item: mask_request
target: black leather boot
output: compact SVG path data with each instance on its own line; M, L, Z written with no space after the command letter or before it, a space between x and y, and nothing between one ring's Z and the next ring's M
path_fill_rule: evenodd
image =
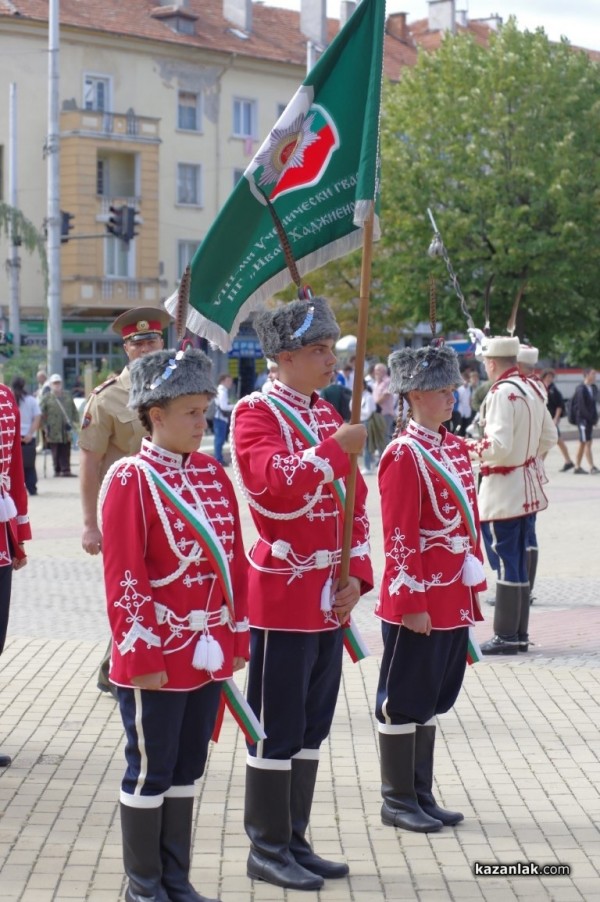
M190 797L164 797L160 845L162 864L162 883L168 895L169 902L219 902L215 899L210 899L198 893L190 883L189 876L191 861L191 842L194 798Z
M162 871L160 848L160 840L162 817L162 806L155 808L135 808L121 803L120 807L124 866L129 882L125 896L126 902L170 902L168 897L161 883Z
M441 829L443 825L439 819L431 817L422 810L417 799L415 788L415 731L408 733L379 733L382 784L381 793L384 800L381 811L382 822L386 825L403 828L415 832L435 832Z
M291 770L273 770L258 768L247 765L244 824L251 843L246 872L250 878L262 880L280 887L301 890L316 890L323 886L323 878L302 867L295 859L290 850L290 843L292 830L290 809L291 793Z
M318 760L293 758L292 763L291 789L290 802L292 833L290 843L290 850L296 861L305 869L326 879L335 879L344 877L349 874L349 868L346 863L329 861L322 858L315 853L306 839L305 834L309 823L318 767Z
M488 655L497 654L517 654L519 650L518 630L521 608L521 585L498 582L496 586L496 601L494 615L494 637L481 645L482 654Z
M527 652L529 647L529 637L528 628L530 612L530 585L525 585L521 587L521 605L518 629L518 648L519 652Z
M529 585L529 605L533 604L534 600L533 591L536 577L538 562L538 557L539 553L538 548L527 548L526 557L527 555L527 570Z
M436 727L432 725L417 725L415 737L415 789L419 805L424 812L431 817L441 821L444 826L453 826L465 819L461 812L455 812L443 809L437 804L432 792L433 780L433 768Z

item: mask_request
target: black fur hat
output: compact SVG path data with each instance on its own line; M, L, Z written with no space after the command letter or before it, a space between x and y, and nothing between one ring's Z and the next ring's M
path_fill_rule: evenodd
M174 399L183 395L198 394L215 395L217 390L211 377L212 364L207 355L198 349L190 348L184 351L166 350L155 351L130 363L131 387L128 406L133 409L147 406L158 401Z
M275 310L261 312L254 318L254 328L259 338L265 357L275 358L283 351L292 351L319 341L329 339L337 341L340 336L340 330L333 313L326 300L321 297L314 297L308 300L299 300L291 302Z
M404 395L411 390L428 391L435 390L453 385L459 385L462 381L459 369L458 358L454 349L443 344L426 346L418 349L406 348L392 353L388 361L391 377L390 390Z

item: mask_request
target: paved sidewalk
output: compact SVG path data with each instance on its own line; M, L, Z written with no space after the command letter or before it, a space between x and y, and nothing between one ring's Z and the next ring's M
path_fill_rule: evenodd
M200 892L230 902L297 899L365 902L399 902L403 900L592 900L600 897L600 653L600 561L597 524L600 478L559 474L560 455L549 456L551 508L539 518L540 572L530 632L536 645L529 654L487 661L468 669L464 689L454 710L440 720L435 775L442 804L465 811L465 823L428 836L384 828L379 819L379 762L372 709L381 647L377 623L372 615L375 592L362 601L356 617L374 655L357 666L345 661L343 684L331 738L324 746L312 820L312 838L319 852L348 860L351 878L327 883L322 892L298 894L248 880L244 871L248 843L242 825L245 747L228 716L219 743L211 747L206 777L200 785L192 876ZM34 534L28 567L15 575L9 641L0 662L0 749L14 756L13 766L0 773L0 901L5 902L119 902L123 885L117 800L123 766L122 727L113 701L95 690L95 674L108 637L103 604L101 560L85 556L79 547L80 519L76 480L40 480L40 495L30 500ZM570 876L474 877L474 862L568 864ZM382 569L375 477L370 477L375 571ZM477 629L481 639L490 635L492 608L484 605L487 621ZM244 533L250 543L253 529L244 510Z

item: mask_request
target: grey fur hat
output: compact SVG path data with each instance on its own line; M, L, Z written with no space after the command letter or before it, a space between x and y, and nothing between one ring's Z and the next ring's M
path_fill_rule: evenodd
M314 297L309 300L299 300L288 303L278 309L259 313L254 320L254 328L259 338L265 357L276 358L282 351L293 351L305 346L322 340L331 339L336 342L340 336L340 330L333 313L324 297Z
M455 350L443 344L439 345L431 345L417 349L407 348L392 353L388 361L391 377L390 390L404 395L411 390L430 391L462 383L462 378L459 369L458 359Z
M131 388L128 406L132 409L138 409L161 401L174 399L183 395L200 394L216 395L217 390L211 375L212 364L207 355L198 349L189 348L184 351L166 350L155 351L130 363Z

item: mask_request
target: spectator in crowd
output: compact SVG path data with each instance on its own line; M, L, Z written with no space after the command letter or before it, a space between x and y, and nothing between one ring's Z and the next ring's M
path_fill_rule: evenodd
M361 410L360 415L361 423L367 428L367 438L364 449L363 456L363 467L360 472L364 475L372 472L373 460L373 448L370 442L369 425L372 417L376 412L376 405L373 396L372 390L365 379L363 385L363 390L361 398Z
M226 441L229 429L229 424L231 413L235 405L229 401L229 393L233 385L233 379L230 374L224 373L219 377L218 381L213 422L214 436L214 455L217 461L223 466L227 465L223 457L223 447Z
M73 436L73 431L77 426L79 421L77 409L71 396L64 390L62 376L56 373L49 378L50 391L43 396L40 404L43 428L52 456L55 477L71 477L75 475L71 471L71 448Z
M333 374L329 385L320 391L321 397L330 403L340 415L345 422L349 422L351 414L352 390L345 385L342 385Z
M41 421L41 412L39 404L35 396L26 392L25 381L22 377L18 376L12 380L12 390L19 408L20 418L20 436L25 482L29 495L37 495L36 449L37 434Z
M374 368L373 373L374 378L373 391L373 395L378 411L384 416L387 431L386 436L386 444L391 439L395 426L395 402L394 395L390 388L390 378L386 364L382 363L377 363Z
M593 429L598 421L598 392L596 384L596 369L588 368L583 370L583 380L576 389L571 403L573 410L571 417L578 430L579 436L579 446L576 453L575 467L572 471L576 474L584 474L588 473L581 465L584 454L590 468L588 472L597 475L600 471L594 464L592 452L592 437Z
M569 453L567 446L560 433L560 420L566 413L566 403L561 393L555 383L555 371L551 369L544 369L541 374L541 380L546 388L547 394L547 406L550 413L557 428L557 433L558 439L557 444L565 462L560 472L564 472L573 469L575 465L571 459Z
M269 360L267 366L267 377L261 388L262 392L266 394L272 390L273 384L278 377L279 367L276 361Z

